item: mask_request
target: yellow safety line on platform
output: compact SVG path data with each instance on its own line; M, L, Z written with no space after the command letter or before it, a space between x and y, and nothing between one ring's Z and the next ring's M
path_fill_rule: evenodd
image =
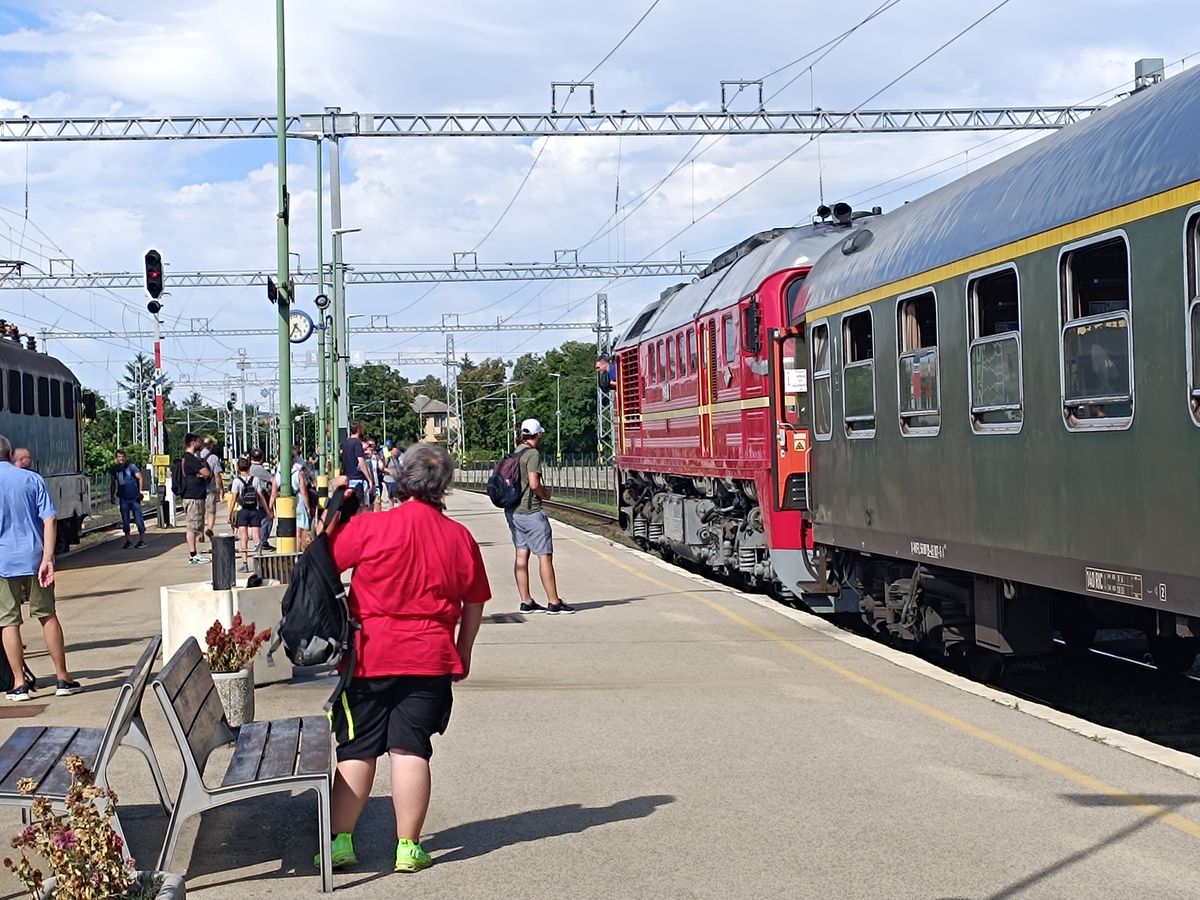
M1195 838L1200 838L1200 824L1070 767L1050 757L975 725L854 671L781 635L694 591L683 590L625 564L611 555L578 540L567 539L572 543L584 548L620 569L661 588L689 597L747 629L848 680L897 702L965 734L985 742L1096 793L1118 801Z

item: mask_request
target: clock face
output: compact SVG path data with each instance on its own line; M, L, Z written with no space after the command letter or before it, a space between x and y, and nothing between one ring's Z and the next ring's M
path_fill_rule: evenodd
M293 343L301 343L308 339L312 332L314 327L311 319L303 311L292 311L289 317L289 340Z

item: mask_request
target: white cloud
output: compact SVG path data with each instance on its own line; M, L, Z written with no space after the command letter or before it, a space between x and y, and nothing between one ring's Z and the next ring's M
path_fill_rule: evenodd
M817 204L820 173L827 198L892 207L992 158L987 153L1025 140L1013 135L829 136L821 141L822 173L813 144L710 216L704 214L805 141L801 138L726 138L679 171L623 223L616 224L695 142L693 138L563 138L551 140L516 204L480 252L480 262L544 261L610 227L580 258L638 260L685 228L658 256L710 255L755 231L804 219ZM289 105L297 113L339 104L345 111L548 111L551 82L579 79L646 8L643 0L547 7L531 0L494 4L456 0L398 10L390 0L288 3ZM174 270L271 266L275 257L275 148L270 141L35 145L28 148L31 223L24 222L26 147L0 145L0 258L19 255L45 267L52 255L70 256L89 271L130 271L149 242L162 246ZM11 5L30 19L0 35L0 115L266 113L275 103L272 5L223 0L162 5L143 0L24 0ZM1163 3L1148 17L1129 1L1012 4L870 104L876 107L1046 103L1079 100L1128 80L1138 56L1177 58L1200 48L1200 27L1181 0ZM349 262L450 263L453 252L474 247L500 215L544 143L511 139L371 139L344 142L344 222L364 229L345 240ZM713 0L661 5L595 77L598 109L694 111L719 107L721 79L756 78L835 36L863 14L838 7L782 8L771 0L746 0L735 17ZM811 78L798 65L767 81L768 96L799 74L769 108L852 108L979 15L968 5L906 0L819 62ZM435 323L443 313L477 311L478 322L503 314L524 322L589 316L600 281L544 285L442 285L422 300L426 286L353 287L352 312L400 315L410 323ZM142 298L132 291L123 304L108 295L54 295L72 314L46 301L0 293L0 306L70 327L135 326ZM181 291L171 295L167 311L182 324L202 316L261 328L274 320L259 286L239 291ZM315 260L316 177L313 145L297 141L289 146L294 248L306 267ZM176 340L171 351L228 371L237 346L264 357L274 352L273 340ZM456 348L477 355L543 347L567 336L493 334L457 337ZM631 314L665 285L637 280L609 287L615 319ZM369 351L438 350L441 337L363 336L356 346ZM95 348L63 344L91 382L107 379ZM587 99L577 92L567 109L581 110Z

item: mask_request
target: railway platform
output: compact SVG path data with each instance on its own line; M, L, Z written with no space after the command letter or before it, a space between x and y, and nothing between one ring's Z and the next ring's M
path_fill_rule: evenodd
M556 560L562 594L578 610L574 616L520 615L511 576L511 549L503 516L478 494L453 494L449 512L469 526L483 547L493 591L468 679L457 686L451 728L435 743L433 800L423 841L437 865L415 876L392 875L392 815L384 766L355 837L361 865L335 875L337 895L349 898L536 898L819 897L823 898L1192 897L1200 894L1193 862L1200 850L1200 801L1197 778L1185 771L1139 756L986 696L987 691L884 648L870 647L819 622L709 582L569 526L556 524ZM3 705L0 738L22 724L104 725L116 687L158 626L159 585L196 580L179 532L153 529L149 549L139 555L108 542L66 559L59 574L60 611L68 639L69 662L88 691L72 697ZM266 799L204 813L188 824L175 861L188 864L188 892L197 897L317 896L315 800L309 797ZM149 862L156 857L166 825L141 757L123 748L112 772L133 854ZM332 686L327 675L259 688L256 701L261 718L317 713ZM182 766L151 694L143 708L169 786L177 783ZM32 667L40 677L49 673L35 628L26 627ZM17 831L18 813L0 810L0 836ZM0 895L18 896L15 880L0 871ZM221 772L221 750L209 767Z

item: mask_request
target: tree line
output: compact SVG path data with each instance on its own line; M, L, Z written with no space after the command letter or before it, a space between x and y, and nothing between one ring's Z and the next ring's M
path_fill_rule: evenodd
M465 354L459 364L457 384L460 395L466 460L495 459L512 449L516 425L528 417L540 419L546 431L542 452L556 456L560 430L563 455L592 455L596 454L595 347L590 343L569 341L543 354L527 353L511 361L496 357L475 361ZM362 421L369 436L406 445L424 438L425 424L413 405L419 396L430 398L429 415L445 415L446 387L444 380L431 374L413 382L389 364L370 364L349 367L351 417ZM126 364L116 405L97 392L96 417L84 424L85 470L100 475L112 464L113 454L120 446L140 466L149 460L148 440L134 441L134 422L139 396L144 402L143 426L153 427L152 387L154 372L153 360L140 353ZM176 389L186 389L186 380L176 384L168 379L163 383L166 451L174 460L181 454L186 431L213 436L223 448L226 423L232 414L240 443L243 412L239 397L231 414L223 403L214 405L194 390L179 402ZM315 451L316 421L312 408L298 403L292 409L294 441L303 446L306 456ZM258 417L259 404L251 403L245 411L251 445L267 448L276 425L271 416ZM260 385L247 383L256 396Z

